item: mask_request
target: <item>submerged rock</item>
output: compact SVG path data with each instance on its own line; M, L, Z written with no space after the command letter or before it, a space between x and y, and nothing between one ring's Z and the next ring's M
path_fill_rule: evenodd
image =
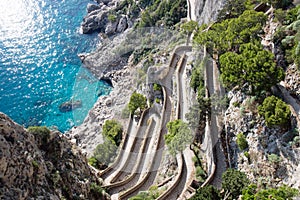
M80 100L76 100L78 101L70 101L62 103L59 107L60 112L68 112L74 110L74 109L82 107L82 101Z

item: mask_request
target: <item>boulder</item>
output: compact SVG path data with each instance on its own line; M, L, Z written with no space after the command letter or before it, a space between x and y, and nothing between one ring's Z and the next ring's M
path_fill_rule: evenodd
M127 22L127 18L125 15L121 17L118 23L117 30L118 33L124 32L127 28L128 26Z
M97 3L101 4L102 3L107 4L111 2L113 0L96 0L97 2Z
M102 8L101 10L97 10L93 11L86 16L83 20L82 25L81 23L82 31L84 34L91 33L97 30L104 31L108 20L107 19L107 11L102 11Z
M98 5L93 4L89 3L87 6L87 12L90 13L96 10L99 10L100 8L100 6Z
M115 34L115 33L117 29L118 23L117 19L115 22L109 22L106 27L105 30L105 34L107 35L111 35Z

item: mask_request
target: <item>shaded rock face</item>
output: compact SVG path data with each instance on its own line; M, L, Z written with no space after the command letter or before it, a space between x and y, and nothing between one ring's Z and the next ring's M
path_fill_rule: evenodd
M4 114L0 112L0 199L55 199L97 199L96 195L91 190L91 183L100 183L89 167L86 158L60 133L53 131L47 141L37 141L34 136L21 126L15 123Z
M217 16L218 12L222 7L226 0L187 0L188 2L188 18L195 21L199 22L199 24L207 23L215 20Z

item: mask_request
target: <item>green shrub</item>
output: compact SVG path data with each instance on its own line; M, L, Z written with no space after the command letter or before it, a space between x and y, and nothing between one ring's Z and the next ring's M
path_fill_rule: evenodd
M117 151L117 147L111 140L105 139L103 144L99 144L94 151L93 156L89 159L89 163L93 166L99 169L103 169L107 167L109 163L111 163L114 159L116 155Z
M117 18L116 15L112 14L109 14L108 16L108 20L111 22L115 22Z
M146 97L141 94L140 94L136 92L135 92L131 95L129 104L128 106L131 114L134 114L137 109L139 108L141 112L143 110L147 107L147 101Z
M223 83L226 88L231 89L236 86L243 87L246 83L250 85L250 94L259 94L263 91L269 91L272 86L284 79L284 72L282 68L277 67L274 61L274 55L270 51L264 50L261 44L245 43L247 44L241 44L239 49L239 53L231 52L226 52L220 56L221 76Z
M225 193L229 193L229 195L228 199L238 199L239 195L242 194L243 189L245 189L250 183L250 182L245 173L239 171L234 169L228 169L223 173L222 178L222 189L224 189Z
M274 164L278 164L281 160L281 159L278 155L274 154L269 154L268 157L268 161Z
M233 106L235 107L239 107L240 103L238 102L233 102Z
M93 195L95 197L98 199L102 199L104 195L104 191L105 192L103 188L97 184L95 183L91 183L90 187L90 191Z
M154 91L161 91L162 89L161 85L154 83L153 88Z
M158 97L157 99L156 97L155 102L159 104L160 103L160 99Z
M118 146L119 146L120 143L122 139L123 128L121 124L117 121L113 119L114 120L106 120L103 126L103 132L102 132L104 136Z
M201 186L198 190L197 188L196 194L190 199L193 200L220 200L222 199L220 193L214 186L210 185L202 187Z
M268 126L273 126L277 125L280 126L284 128L288 127L290 124L290 120L291 112L289 106L284 102L280 99L274 96L269 96L271 97L268 97L264 100L262 105L258 107L259 113L259 114L263 116Z
M35 160L34 161L33 159L32 164L34 168L38 168L39 167L39 163Z
M259 189L256 185L252 184L243 190L242 195L242 200L263 200L267 199L286 200L291 200L299 194L299 192L297 189L289 187L284 185L278 188L275 188Z
M171 121L167 123L168 133L169 134L164 135L166 145L168 146L168 149L171 154L175 156L177 152L182 152L188 145L192 144L193 138L192 132L188 126L188 124L179 119L180 120L177 120Z
M240 150L244 150L248 148L248 143L244 134L243 133L239 133L237 136L236 142Z
M206 175L205 171L203 170L201 166L197 166L196 169L196 179L201 182L204 182Z
M44 145L47 144L48 141L50 137L50 131L47 127L43 126L32 126L27 128L28 132L34 135L35 139L40 145Z

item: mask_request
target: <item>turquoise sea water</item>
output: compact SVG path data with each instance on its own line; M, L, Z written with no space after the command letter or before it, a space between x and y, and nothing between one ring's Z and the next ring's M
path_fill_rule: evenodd
M80 34L79 28L83 17L86 13L86 5L93 2L89 0L7 0L0 0L0 111L5 113L17 122L25 126L40 125L52 126L56 127L63 132L69 129L73 126L82 123L89 110L98 98L98 94L108 94L111 88L103 82L97 80L86 70L82 66L77 54L84 52L89 52L94 49L97 43L97 35L86 35ZM82 107L69 112L63 113L59 111L59 105L72 99L82 101Z

